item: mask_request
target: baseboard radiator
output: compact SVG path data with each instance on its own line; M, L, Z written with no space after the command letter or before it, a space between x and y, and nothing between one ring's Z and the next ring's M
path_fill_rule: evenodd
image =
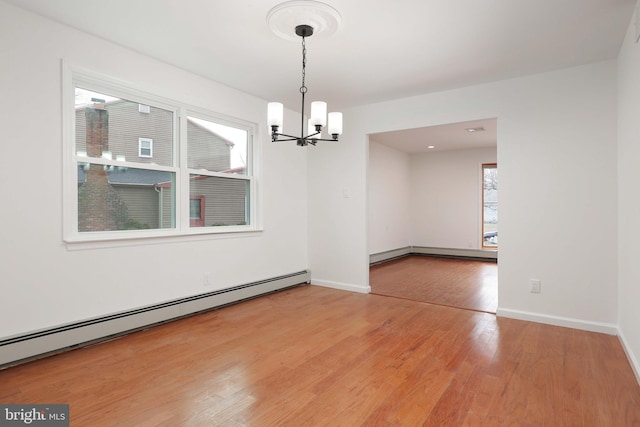
M412 246L406 246L408 247L399 248L378 253L374 254L370 254L370 265L373 265L387 262L408 256L412 254Z
M0 369L52 354L106 340L159 324L242 301L295 286L310 283L310 272L306 270L299 272L241 285L226 289L196 295L76 322L11 337L0 340Z
M414 246L399 248L370 255L370 265L375 265L391 261L395 259L416 255L421 256L429 256L453 258L492 261L497 261L498 257L498 250L460 249Z

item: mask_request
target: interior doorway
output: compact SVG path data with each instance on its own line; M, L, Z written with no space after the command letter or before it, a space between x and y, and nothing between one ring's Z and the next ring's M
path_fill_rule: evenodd
M373 293L382 294L481 311L496 312L498 288L497 239L497 188L485 190L486 174L497 178L497 119L491 118L420 128L369 134L368 215L368 235L370 262L379 262L405 255L442 255L449 258L425 260L422 256L406 258L370 267L369 282ZM381 283L381 277L393 278L387 283ZM469 261L476 258L483 259L489 258L493 261Z

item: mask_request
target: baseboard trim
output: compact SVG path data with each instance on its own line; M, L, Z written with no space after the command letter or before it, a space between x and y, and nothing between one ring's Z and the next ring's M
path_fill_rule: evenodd
M309 282L311 273L307 270L220 290L196 295L80 321L9 337L0 340L0 369L56 353L106 340L152 326L263 295Z
M571 318L543 314L510 309L498 308L496 314L498 317L502 317L528 321L570 328L614 335L618 335L618 329L616 325L612 324L598 322L594 322Z
M458 258L467 259L475 259L497 261L498 255L498 250L461 249L453 248L423 247L421 246L411 246L411 255L422 255L437 256Z
M407 256L411 254L411 246L406 246L408 247L399 248L378 253L370 255L370 265L373 265L386 262Z
M638 359L633 352L623 332L618 328L618 337L624 350L628 360L630 364L635 375L635 378L640 386L640 363Z
M335 289L353 292L360 293L367 293L367 294L371 292L371 287L369 286L364 287L356 285L330 281L314 279L312 279L311 285L313 285Z
M370 265L375 265L412 255L429 256L476 260L497 261L498 257L498 250L492 250L464 249L415 246L406 246L408 247L399 248L373 254L370 254Z

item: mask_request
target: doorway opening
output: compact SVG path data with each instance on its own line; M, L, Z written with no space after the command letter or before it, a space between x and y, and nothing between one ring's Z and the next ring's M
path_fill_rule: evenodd
M369 138L368 191L368 238L370 262L369 283L372 293L409 299L473 310L496 313L497 305L498 270L497 257L498 246L497 221L497 118L478 120L371 134ZM452 298L455 293L461 298Z

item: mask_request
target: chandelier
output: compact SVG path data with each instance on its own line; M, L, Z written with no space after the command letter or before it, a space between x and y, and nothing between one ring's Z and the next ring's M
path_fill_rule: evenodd
M302 38L302 82L300 90L302 100L301 107L301 125L300 136L289 135L281 132L283 128L283 104L278 102L272 102L268 103L268 125L271 129L272 142L296 141L298 146L305 146L310 144L315 146L318 141L337 141L339 136L342 132L342 113L338 112L331 112L327 114L327 102L317 101L311 103L311 110L307 128L308 133L305 137L304 130L305 104L305 95L307 92L307 88L305 84L306 62L306 49L305 38L313 34L313 27L309 25L299 25L295 27L295 33ZM322 129L326 126L331 139L326 139L322 138Z

